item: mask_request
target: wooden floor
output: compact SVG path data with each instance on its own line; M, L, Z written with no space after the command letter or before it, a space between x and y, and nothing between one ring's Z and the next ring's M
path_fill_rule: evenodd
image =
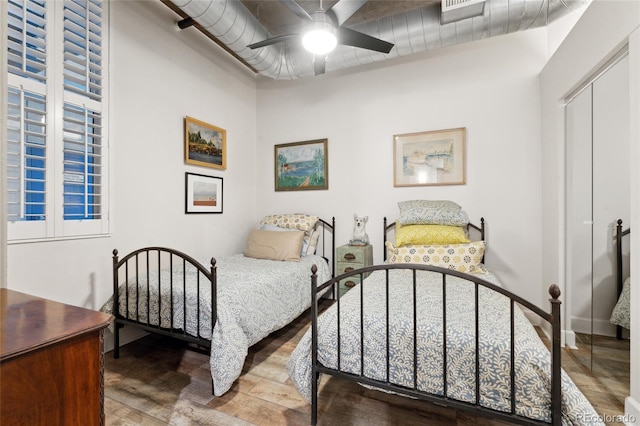
M624 412L624 400L630 393L630 341L626 339L618 340L612 337L592 335L577 334L578 349L570 351L572 360L570 373L576 376L583 386L591 391L590 399L603 399L602 410L608 412ZM611 401L611 397L615 397L615 401ZM607 411L607 407L611 407L611 410Z
M221 397L212 398L208 356L188 349L173 340L156 336L149 336L124 346L119 359L114 361L111 352L105 355L105 412L107 425L285 425L292 426L310 424L310 406L298 393L288 377L285 366L291 352L308 327L308 317L304 315L282 330L273 334L250 349L242 375L230 391ZM361 425L366 426L389 425L500 425L504 423L474 417L469 414L431 404L367 389L346 381L325 376L322 381L319 408L319 425ZM601 415L614 416L624 413L624 397L629 394L628 351L626 361L626 389L621 371L624 367L624 351L613 344L616 363L605 363L613 368L608 375L612 380L597 379L584 364L584 354L566 349L563 354L563 366Z

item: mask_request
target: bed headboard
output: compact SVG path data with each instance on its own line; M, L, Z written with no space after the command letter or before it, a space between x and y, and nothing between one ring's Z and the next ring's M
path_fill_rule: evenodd
M335 276L335 237L336 236L335 229L335 217L331 217L331 222L326 221L319 217L315 229L321 232L317 250L320 251L320 245L322 248L320 254L328 263L330 266L332 277ZM331 259L326 255L331 254ZM326 235L330 232L330 237Z
M385 216L383 219L383 260L386 261L387 259L387 252L386 245L388 233L393 230L395 231L396 222L392 222L391 224L387 224L387 219ZM480 240L485 240L485 221L483 217L481 217L479 226L472 223L468 223L466 228L468 232L472 229L476 231L480 234ZM484 262L484 255L483 260Z

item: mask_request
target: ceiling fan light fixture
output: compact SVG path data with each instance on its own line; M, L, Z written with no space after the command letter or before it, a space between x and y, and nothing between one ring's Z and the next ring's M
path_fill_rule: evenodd
M302 40L302 44L306 50L316 55L324 55L334 50L337 44L337 39L335 27L333 25L323 22L316 22L311 24L305 29Z

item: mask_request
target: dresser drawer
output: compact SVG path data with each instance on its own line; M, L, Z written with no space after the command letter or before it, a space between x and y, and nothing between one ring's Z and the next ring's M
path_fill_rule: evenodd
M336 274L338 275L355 270L361 268L365 266L363 263L353 263L341 262L337 262L336 267Z
M337 248L337 262L354 263L364 265L366 255L366 251L359 246L342 246Z
M341 280L339 286L339 295L341 296L351 289L356 285L360 283L360 279L359 276L352 276L354 277L350 277L347 279Z
M373 260L372 245L360 246L356 246L344 245L336 248L336 276L361 268L372 265ZM360 275L355 275L348 278L341 280L339 284L339 295L341 296L356 285L360 283L361 279ZM363 279L370 274L363 274Z
M337 275L350 272L356 269L364 267L366 265L352 263L348 263L338 262L337 267ZM356 274L349 277L343 280L341 280L340 285L342 287L352 288L356 284L360 283L360 275ZM365 278L371 273L365 273L361 278Z

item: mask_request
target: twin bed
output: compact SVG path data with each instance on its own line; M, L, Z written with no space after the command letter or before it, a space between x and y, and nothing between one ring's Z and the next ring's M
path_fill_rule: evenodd
M396 393L518 424L602 424L593 408L560 367L560 292L556 285L549 288L551 312L547 312L504 289L495 276L484 268L484 220L479 227L464 220L458 223L447 205L436 204L436 216L464 233L449 234L450 229L438 228L438 233L446 232L448 240L462 238L460 243L421 245L412 240L422 232L403 223L384 224L386 262L333 277L334 225L319 219L316 225L331 233L331 239L323 236L323 255L308 254L295 263L260 259L240 255L211 260L208 267L185 254L168 249L154 247L137 250L120 259L114 250L114 295L104 308L115 315L116 346L114 356L118 356L118 329L126 325L173 336L209 348L211 355L210 362L214 395L223 395L240 375L248 347L282 327L310 307L311 326L294 351L286 367L294 385L311 404L311 424L317 423L318 389L321 374L329 374L387 392ZM525 313L535 316L551 334L551 353L543 343ZM361 283L340 297L336 286L347 277L358 277ZM319 299L329 293L338 297L326 311L319 315ZM410 218L412 204L406 204L400 219ZM469 230L479 232L481 241L468 240ZM394 230L396 245L385 239L388 231ZM331 261L324 250L324 241L330 241ZM271 277L271 284L257 281L264 276ZM118 309L113 310L112 301L119 300ZM399 244L399 233L407 240Z
M116 249L113 253L113 294L101 310L114 314L114 357L119 358L119 333L123 326L135 327L149 332L173 337L209 350L213 394L219 396L228 391L241 373L249 347L273 332L285 326L309 308L310 302L308 282L312 265L316 265L321 280L329 280L333 275L333 260L335 219L329 222L314 216L296 214L267 216L261 221L259 228L251 231L247 241L247 248L244 253L201 261L179 251L162 247L148 247L136 250L120 258ZM114 300L120 301L114 310Z
M396 228L396 244L387 241L385 251L386 263L348 272L323 283L314 273L311 279L311 328L303 337L289 359L287 369L296 388L311 404L311 424L317 424L319 383L323 374L357 382L366 387L419 399L515 424L548 424L603 425L601 419L585 397L561 368L559 288L555 285L550 288L550 314L503 288L497 278L483 266L485 241L438 244L438 242L422 243L412 239L424 231L424 225L455 226L478 231L484 240L484 220L479 227L469 223L450 221L451 215L435 214L410 231L415 234L399 245ZM319 296L351 276L359 283L320 315L318 304ZM547 349L524 312L536 317L551 334L551 352ZM384 235L399 224L387 225L385 218ZM436 217L448 224L428 223ZM448 232L451 228L444 230L440 226L436 233Z

